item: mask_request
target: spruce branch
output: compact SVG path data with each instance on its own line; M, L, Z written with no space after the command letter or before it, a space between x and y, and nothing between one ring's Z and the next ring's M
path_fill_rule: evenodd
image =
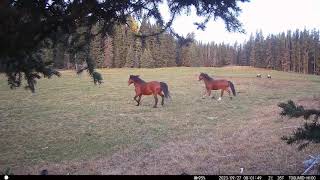
M287 136L283 136L281 139L287 142L287 144L299 144L299 145L298 149L301 150L305 148L311 143L320 143L320 124L318 123L318 119L320 114L320 110L314 109L306 109L305 110L303 106L298 106L291 100L290 100L286 103L279 103L278 105L281 109L282 107L282 112L279 114L282 116L286 116L290 118L294 118L293 117L297 118L302 117L306 120L310 120L312 115L314 117L313 121L306 121L303 126L295 130L291 135Z

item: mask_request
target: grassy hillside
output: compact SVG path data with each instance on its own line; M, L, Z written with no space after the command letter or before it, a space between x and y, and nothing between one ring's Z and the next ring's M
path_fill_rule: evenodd
M301 171L301 160L307 157L306 152L297 152L295 147L288 146L280 140L281 136L293 130L299 122L284 120L278 117L277 103L291 99L300 101L307 98L311 102L320 96L320 76L305 75L258 69L246 67L226 67L224 68L171 68L149 69L104 69L98 70L104 76L104 84L95 87L86 73L78 76L72 71L64 71L61 78L45 79L38 82L36 93L32 94L24 89L10 90L4 76L0 76L0 169L13 168L13 173L37 173L42 167L48 167L49 173L100 174L178 174L183 172L199 174L233 173L237 174L240 168L244 167L246 173L296 173ZM166 101L164 107L152 108L154 101L152 96L142 98L142 106L136 107L133 100L134 87L127 84L129 74L138 74L146 81L156 80L167 82L172 98L171 102ZM201 99L204 84L196 79L199 72L205 72L214 77L227 79L233 82L238 96L230 100L226 92L221 102L209 98ZM213 161L219 161L220 167L212 166ZM264 75L261 79L255 77L257 73ZM213 93L216 97L221 94L219 90ZM265 74L271 74L272 79L267 79ZM93 168L83 167L88 162ZM224 158L230 155L235 159ZM117 158L124 160L123 165ZM258 164L264 164L259 170ZM129 167L131 161L133 167ZM256 130L260 127L265 128ZM201 149L192 149L197 147Z

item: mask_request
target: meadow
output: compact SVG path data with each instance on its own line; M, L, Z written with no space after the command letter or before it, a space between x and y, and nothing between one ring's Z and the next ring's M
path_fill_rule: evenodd
M23 89L10 90L5 77L0 75L0 171L9 167L14 174L38 174L44 168L51 174L216 174L239 174L242 167L244 174L298 174L303 172L303 161L318 150L320 145L312 145L302 151L298 151L296 146L290 146L280 139L282 135L288 135L302 123L301 119L288 119L280 116L277 104L291 99L307 107L320 107L320 81L319 76L299 74L254 68L242 67L204 68L190 68L186 67L150 69L97 69L104 77L104 84L95 86L87 74L76 75L75 71L62 71L61 78L42 79L38 82L35 95ZM143 96L141 106L136 107L133 98L135 94L133 85L128 86L127 82L130 74L139 75L145 81L157 80L167 82L172 97L172 101L165 101L164 107L152 108L154 101L153 96ZM221 102L208 97L201 99L205 84L198 81L199 72L206 72L214 78L231 80L234 84L238 96L230 100L226 92ZM221 91L213 91L212 94L218 97ZM263 78L255 78L258 73L262 74ZM266 78L267 73L271 75L271 79Z

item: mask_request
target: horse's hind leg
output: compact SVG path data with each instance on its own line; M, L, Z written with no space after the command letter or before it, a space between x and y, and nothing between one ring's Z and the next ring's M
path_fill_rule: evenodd
M232 98L231 93L229 89L226 89L227 93L228 91L229 97L232 101Z
M153 107L153 108L157 108L158 98L157 99L157 94L154 94L155 103Z
M164 103L164 95L161 91L160 93L158 93L162 98L161 104L163 107Z
M214 93L211 98L214 99L215 99ZM211 95L211 90L210 93ZM209 94L209 96L210 96L210 95Z

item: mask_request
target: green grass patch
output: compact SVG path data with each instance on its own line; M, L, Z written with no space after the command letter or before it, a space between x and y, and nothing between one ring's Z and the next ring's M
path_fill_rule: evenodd
M44 79L39 81L35 95L23 89L10 90L3 75L0 79L0 168L11 167L18 167L37 164L43 162L59 162L69 160L84 159L110 155L118 150L130 147L138 144L140 149L157 148L163 139L179 137L181 135L195 135L200 130L204 133L215 127L217 123L228 121L239 123L247 120L252 110L292 99L317 96L320 89L319 76L306 75L264 70L245 67L229 67L225 68L170 68L148 69L105 69L97 70L103 74L104 82L101 86L94 86L91 79L85 74L78 76L73 72L68 71L62 72L62 78ZM156 80L167 82L172 98L171 102L166 101L164 107L152 108L154 101L152 96L142 98L142 106L136 107L133 99L135 87L126 85L130 74L138 74L146 81ZM205 72L218 78L226 78L234 83L238 96L230 101L226 93L221 103L210 98L200 99L204 84L198 81L197 76L201 72ZM260 79L255 77L257 73L261 73L264 77ZM216 97L220 96L220 91L212 92ZM266 74L271 74L272 80L266 78Z

